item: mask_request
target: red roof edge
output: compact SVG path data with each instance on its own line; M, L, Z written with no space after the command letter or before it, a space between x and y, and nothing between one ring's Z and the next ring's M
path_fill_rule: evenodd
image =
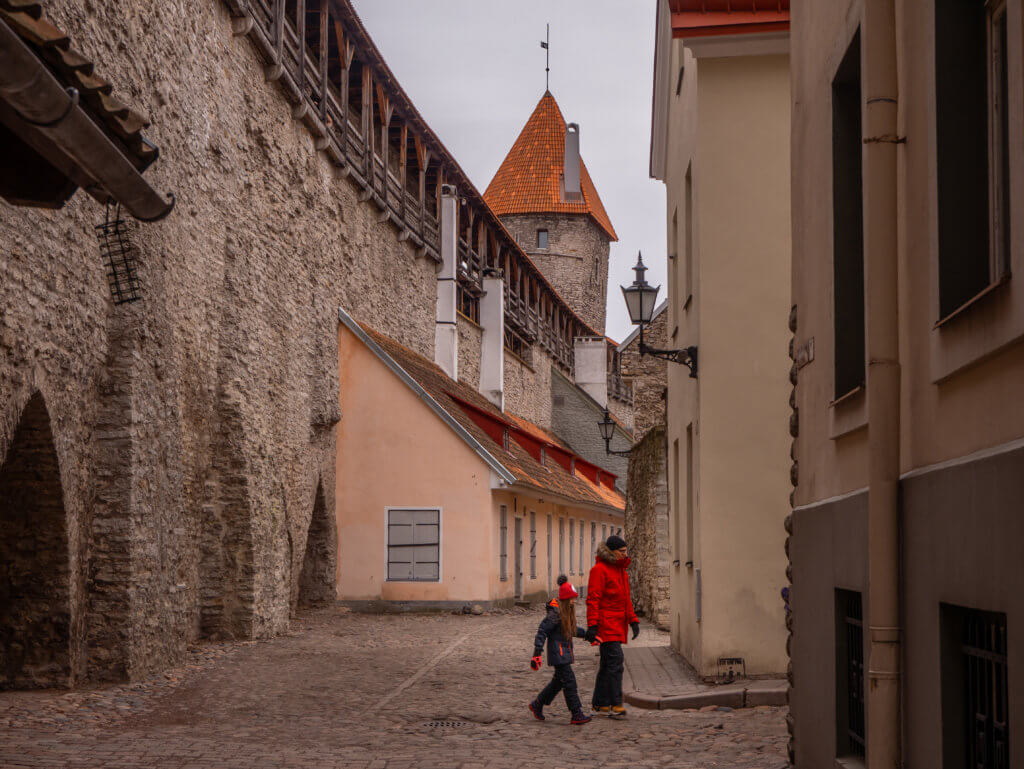
M695 12L691 11L673 12L671 18L673 38L688 38L709 37L742 34L760 34L772 32L788 31L790 27L790 10L776 11L734 12Z

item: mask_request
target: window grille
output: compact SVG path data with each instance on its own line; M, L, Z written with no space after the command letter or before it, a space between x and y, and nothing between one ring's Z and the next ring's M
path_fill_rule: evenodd
M864 710L864 663L862 598L859 592L844 590L836 590L837 621L836 635L837 651L837 748L840 755L864 756L865 721Z
M532 511L530 513L530 579L537 579L536 560L536 513Z
M440 527L440 510L419 510L393 509L388 511L388 552L387 581L439 581Z
M499 558L499 576L501 581L507 581L508 577L507 570L508 551L507 547L508 535L507 506L503 505L500 508L500 525Z
M1009 769L1007 687L1007 628L1005 615L966 609L964 613L964 627L962 649L965 678L966 705L964 726L967 732L968 766L974 769Z
M575 573L575 519L569 519L569 574Z

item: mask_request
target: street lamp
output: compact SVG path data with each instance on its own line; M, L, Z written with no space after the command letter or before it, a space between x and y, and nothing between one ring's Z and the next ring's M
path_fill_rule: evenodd
M610 443L614 435L616 424L612 419L609 410L605 408L602 421L598 423L599 429L606 446L606 454L618 456L629 456L632 450L614 450L610 449Z
M650 324L653 318L656 301L660 286L650 286L643 275L648 270L642 261L642 256L638 251L638 261L633 269L636 273L636 278L630 286L621 287L631 322L639 327L639 351L641 356L647 355L687 366L690 371L690 378L697 379L697 346L690 346L682 349L668 350L649 347L644 342L644 326Z

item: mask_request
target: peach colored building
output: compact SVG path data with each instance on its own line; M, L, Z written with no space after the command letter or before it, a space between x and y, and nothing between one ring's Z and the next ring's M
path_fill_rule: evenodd
M341 420L338 426L336 479L338 548L338 599L358 607L458 608L466 604L496 605L547 597L561 572L583 590L598 542L622 528L624 500L615 487L616 476L583 459L552 433L498 408L476 390L447 376L438 365L358 322L341 310L338 342Z

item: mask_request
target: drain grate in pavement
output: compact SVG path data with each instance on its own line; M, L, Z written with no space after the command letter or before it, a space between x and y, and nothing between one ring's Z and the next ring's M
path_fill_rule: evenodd
M423 724L424 727L434 729L452 729L465 728L474 726L473 722L457 720L437 720L433 721L429 721Z

